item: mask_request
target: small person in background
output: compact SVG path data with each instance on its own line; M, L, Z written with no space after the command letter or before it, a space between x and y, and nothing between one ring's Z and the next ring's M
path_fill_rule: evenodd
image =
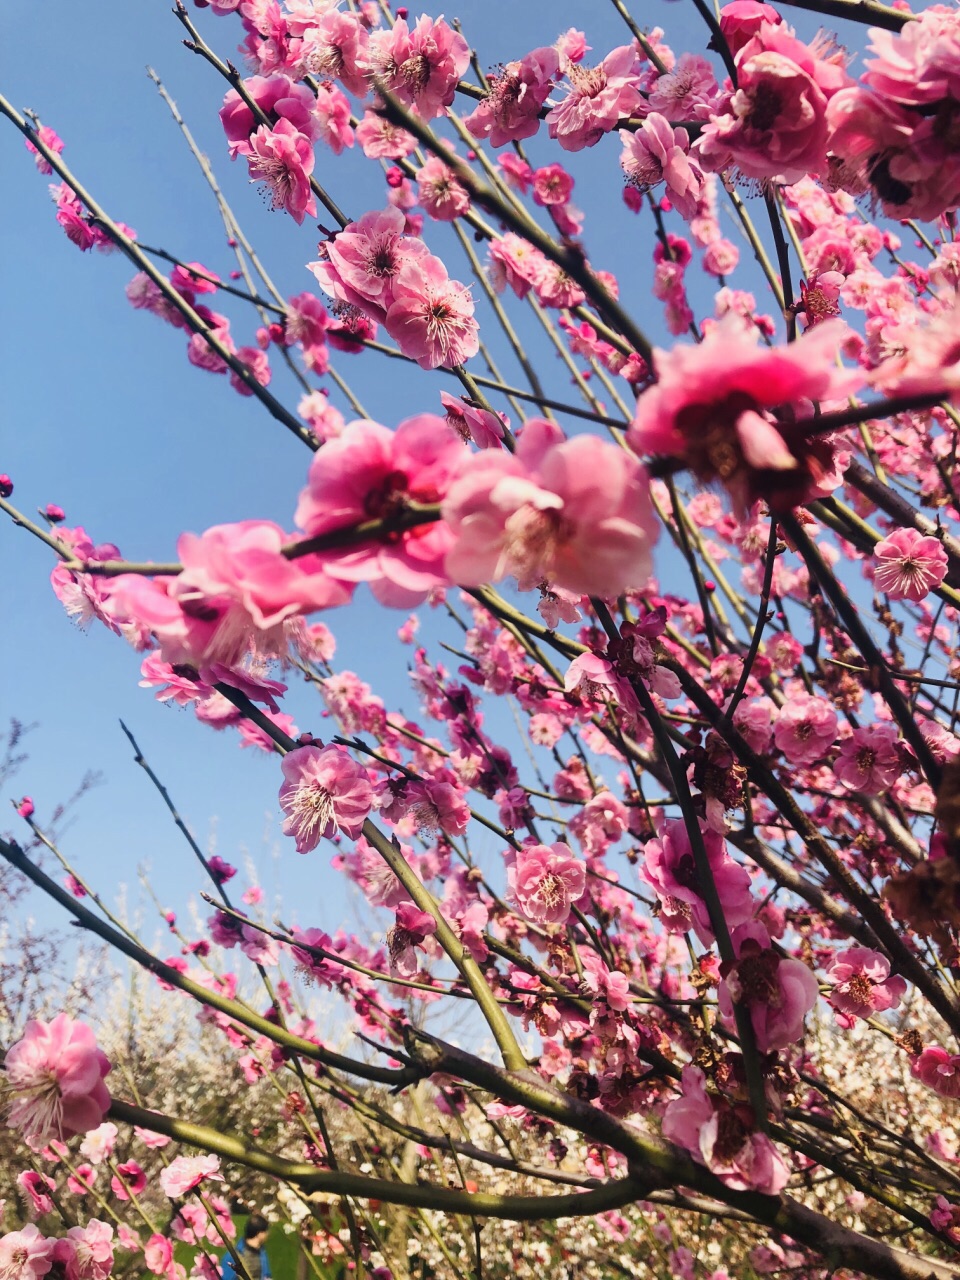
M251 1214L244 1227L243 1240L237 1242L236 1249L247 1277L238 1276L238 1270L232 1255L228 1252L224 1257L221 1264L222 1280L270 1280L271 1274L269 1262L265 1246L269 1230L269 1224L265 1218L258 1214Z

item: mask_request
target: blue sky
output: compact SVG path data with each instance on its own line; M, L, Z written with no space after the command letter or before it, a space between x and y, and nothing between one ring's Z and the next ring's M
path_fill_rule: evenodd
M115 541L129 559L172 558L178 533L256 515L290 525L310 454L252 400L242 399L221 379L187 365L182 335L128 306L123 290L134 269L118 255L80 254L56 226L45 179L36 173L19 135L4 121L0 126L0 169L7 177L0 271L5 340L0 349L0 470L11 473L22 510L57 502L98 541ZM254 855L265 890L287 900L286 918L333 929L353 910L323 851L301 860L278 834L277 761L197 724L190 713L159 706L137 685L139 660L119 639L98 628L82 634L69 622L48 586L51 555L22 531L3 524L0 539L6 607L0 642L4 677L0 715L38 723L28 742L30 759L13 788L33 795L41 823L91 769L104 777L77 809L64 848L109 900L126 884L135 900L137 867L145 863L162 902L180 910L201 879L158 799L135 764L117 719L129 725L203 845L216 832L216 851L235 863ZM70 0L47 0L41 32L8 43L0 70L3 92L18 108L31 107L66 140L65 160L111 214L136 228L141 239L225 275L233 266L212 197L143 67L155 67L213 165L239 219L286 296L314 286L303 265L315 255L316 228L266 211L240 165L230 165L217 115L225 87L211 68L181 47L182 31L166 3L101 0L95 12ZM649 295L652 225L622 206L615 137L570 162L578 183L573 200L587 211L586 240L597 264L618 270L626 304L655 340L665 341L658 304ZM598 58L630 37L611 7L594 0L463 0L455 11L486 67L552 41L570 25L582 27ZM391 707L418 714L404 671L410 654L393 637L405 614L383 611L361 592L355 606L327 617L339 641L338 663L371 680ZM457 386L370 355L339 358L339 366L373 416L392 426L409 412L438 409L438 390ZM319 153L317 175L352 216L384 204L376 169L358 153L338 158ZM704 47L699 21L689 8L662 2L633 7L642 25L664 24L676 50ZM239 24L192 10L197 25L223 56L233 57ZM288 700L300 726L323 733L318 703L298 687ZM252 341L256 317L226 304L238 344ZM553 354L540 361L555 396L574 395ZM737 279L771 309L762 280L748 263ZM277 374L273 389L294 408L299 394ZM450 273L469 282L467 263L449 256ZM427 239L442 253L449 239L428 224ZM540 163L554 159L553 149L533 144L531 154ZM508 353L502 367L518 377Z

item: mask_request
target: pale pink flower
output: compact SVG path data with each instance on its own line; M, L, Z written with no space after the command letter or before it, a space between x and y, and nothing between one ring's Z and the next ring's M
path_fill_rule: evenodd
M244 90L268 118L287 121L295 131L306 136L309 142L315 136L313 115L314 95L307 86L293 83L287 76L278 74L269 77L255 76L243 81ZM220 113L220 119L227 137L231 158L252 155L252 136L262 124L237 90L231 88L225 96Z
M350 124L351 110L349 102L343 93L333 85L321 84L317 86L316 103L314 113L315 129L317 139L326 143L335 155L340 155L345 149L353 148L355 140L353 129Z
M531 137L539 130L540 112L559 75L559 55L554 47L535 49L520 60L507 63L500 73L488 76L489 94L468 117L463 122L475 138L487 138L494 148Z
M666 821L658 839L648 840L643 849L643 862L639 868L640 875L656 892L661 903L660 920L670 933L682 933L692 928L704 945L711 945L714 936L704 896L704 890L695 861L689 834L682 819ZM723 836L701 823L701 833L710 870L728 928L743 924L752 917L754 909L748 872L728 856Z
M404 788L403 799L407 812L413 816L420 834L429 834L441 831L451 836L460 836L466 831L470 820L469 807L461 792L450 782L432 779L410 780Z
M430 255L404 265L393 282L393 300L384 320L384 326L404 354L417 362L422 369L451 368L464 363L479 351L478 325L474 318L474 303L468 288L447 276L446 269L440 259Z
M833 765L834 774L844 786L867 795L880 795L889 791L903 771L896 727L890 723L876 722L868 725L856 727L851 737L841 743L839 754Z
M944 305L935 314L917 317L918 323L911 314L909 323L897 326L895 342L891 334L889 341L896 350L868 374L871 384L891 396L914 395L937 391L955 403L960 399L960 346L956 343L960 313L956 305L956 294L946 293L940 298Z
M61 1013L49 1023L39 1020L28 1021L22 1038L7 1051L3 1068L7 1095L11 1098L7 1110L7 1123L22 1132L29 1141L62 1140L95 1129L103 1120L110 1106L110 1095L102 1080L112 1068L110 1062L97 1046L93 1030Z
M419 115L427 120L444 114L454 99L457 82L469 66L470 50L466 40L442 18L434 19L425 15L420 17L412 31L404 18L399 18L390 29L372 34L369 40L368 64L376 84L381 83L402 102L412 106Z
M197 1186L205 1179L223 1181L219 1172L220 1164L218 1156L210 1154L193 1157L176 1156L171 1163L160 1171L159 1178L160 1185L165 1194L172 1199L179 1198Z
M439 416L422 414L402 422L395 432L368 420L349 423L340 436L318 451L310 467L307 488L302 491L295 516L296 522L310 537L367 521L402 516L409 502L436 504L446 492L464 451L462 445ZM323 552L325 571L346 582L368 582L375 596L383 603L403 608L422 602L432 588L449 582L442 562L451 542L449 530L442 522L420 524L397 537L388 530L381 539L343 550Z
M472 586L514 574L522 591L544 582L576 592L614 596L626 588L644 585L651 571L650 551L657 535L645 471L627 453L589 434L566 440L556 424L531 418L520 433L515 454L488 451L464 459L459 478L452 484L441 509L456 541L446 560L447 573L457 582Z
M235 352L237 358L246 365L254 380L259 386L266 386L270 383L272 374L267 353L256 347L242 346ZM245 380L238 375L235 371L231 370L229 377L230 385L240 394L247 397L251 396L255 393Z
M773 179L789 183L827 168L827 104L830 97L851 82L835 59L820 57L824 50L815 42L806 46L783 25L764 25L737 53L738 86L723 111L714 113L704 127L697 149L704 166L716 171L734 164L746 177L760 180Z
M417 147L417 140L412 134L393 124L377 113L367 110L355 131L356 139L367 158L374 159L403 159L412 153Z
M359 835L373 805L374 792L365 770L353 759L345 748L333 745L324 748L308 745L287 753L280 764L285 778L279 793L280 804L286 815L282 828L284 834L294 836L297 852L304 853L316 848L322 838L329 837L340 831L354 839Z
M453 171L437 157L433 156L416 172L419 202L432 219L443 221L453 221L468 211L471 203L469 195Z
M762 754L768 750L773 738L773 721L778 709L768 696L749 701L741 701L734 712L733 725L754 752Z
M285 208L298 224L302 224L306 216L316 217L317 207L309 181L314 165L314 154L311 140L286 119L280 119L272 130L263 125L251 136L248 163L251 182L264 182L270 195L270 206L275 210Z
M895 600L920 601L943 582L948 567L948 557L937 537L922 534L914 528L898 528L874 546L874 588Z
M148 1270L156 1275L165 1275L169 1270L173 1257L173 1247L171 1241L166 1237L154 1232L144 1247L144 1262Z
M570 84L569 91L559 104L551 108L546 118L550 137L557 140L565 151L578 151L595 144L623 118L646 113L646 103L639 90L642 67L635 45L616 47L595 68L586 68L568 61L564 66L564 72Z
M586 884L586 864L574 856L568 845L561 843L549 845L526 845L517 852L515 865L510 874L514 898L525 916L539 924L563 924L568 920L572 907L584 893Z
M877 56L866 61L867 70L861 80L880 96L906 105L924 108L938 105L944 100L960 101L960 24L956 10L939 4L915 15L915 20L904 23L898 32L870 28L870 48Z
M764 1053L785 1048L802 1037L805 1017L815 1004L819 994L817 979L809 967L800 960L782 956L772 947L769 935L763 924L755 919L732 930L731 937L738 962L726 971L718 989L718 1004L721 1015L731 1025L734 1020L734 1003L748 1008L759 1052Z
M539 284L548 266L548 261L543 253L521 236L511 232L493 241L489 250L491 280L497 292L502 292L508 285L521 300Z
M777 747L791 764L800 765L811 764L823 757L833 744L837 736L838 718L833 706L825 700L802 692L792 695L780 708L774 731L774 738Z
M43 1237L36 1226L32 1223L24 1226L19 1230L0 1236L0 1280L39 1280L50 1271L54 1263L54 1249L57 1241Z
M95 1165L99 1165L109 1158L114 1152L119 1132L117 1126L111 1122L105 1122L91 1131L87 1132L79 1148L79 1154Z
M850 1019L871 1017L875 1013L897 1007L907 988L905 980L898 976L890 977L890 961L879 952L859 945L838 952L826 970L825 976L834 988L829 1000L832 1006Z
M112 1226L96 1219L89 1219L85 1226L75 1226L70 1228L65 1236L56 1242L54 1253L55 1260L63 1266L67 1280L107 1280L111 1273L114 1261L113 1250L113 1240L114 1230Z
M320 246L321 259L308 265L325 291L339 301L356 307L381 324L393 300L393 286L402 268L409 262L429 257L429 252L423 241L405 234L406 221L402 211L392 206L384 210L366 213L357 222L349 224L331 240Z
M835 355L849 331L841 320L824 322L785 347L760 347L758 329L731 311L712 327L701 345L654 352L658 382L640 395L627 439L633 449L642 454L659 454L679 457L705 482L721 479L742 512L760 497L779 509L791 506L818 492L818 484L825 483L833 463L834 449L824 438L792 435L789 428L803 402L844 398L865 382L865 373L836 367Z
M674 128L661 114L650 112L636 131L620 130L620 137L623 147L620 164L628 180L642 192L649 191L662 181L666 183L668 196L682 217L689 219L695 215L704 187L704 176L699 165L689 159L689 138L686 129Z

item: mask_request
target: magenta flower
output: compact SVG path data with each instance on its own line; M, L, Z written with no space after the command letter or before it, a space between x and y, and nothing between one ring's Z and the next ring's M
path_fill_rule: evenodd
M320 246L321 259L308 265L325 291L339 302L355 307L382 324L394 299L393 286L402 268L409 263L429 257L429 251L422 240L405 234L406 220L401 210L391 206L384 210L365 213L357 222L350 224L329 241Z
M7 1092L12 1098L7 1111L7 1124L21 1131L28 1140L41 1142L54 1138L62 1140L94 1129L103 1122L110 1105L110 1095L102 1080L112 1068L110 1062L98 1048L93 1030L61 1013L49 1023L39 1020L27 1021L22 1039L8 1050L4 1064Z
M540 924L563 924L568 920L572 906L584 893L586 882L586 864L574 856L567 844L556 843L550 846L542 845L523 846L516 856L516 862L511 877L514 896L521 910L526 917Z
M421 946L427 937L436 932L436 921L430 913L419 910L412 902L402 902L396 909L396 923L388 930L387 943L391 969L402 977L411 978L416 975L418 968L416 948Z
M793 695L781 706L774 729L774 739L777 747L791 764L800 765L811 764L822 758L835 742L839 721L831 702L801 692Z
M282 826L283 834L295 836L297 853L305 853L315 848L321 839L342 831L353 839L358 837L373 805L374 791L364 770L342 746L321 748L311 745L298 748L288 753L281 762L284 780L279 793L280 805L287 816Z
M548 114L546 118L550 137L557 140L562 149L573 152L594 145L623 118L646 114L646 103L640 92L641 64L636 47L632 44L615 48L593 69L567 61L563 69L570 86L569 92Z
M270 195L270 206L275 210L285 208L298 224L302 224L306 216L316 217L317 207L309 182L314 165L314 154L311 140L286 119L280 119L272 130L262 125L251 138L248 165L251 182L264 182Z
M741 48L752 38L757 35L764 24L778 24L783 20L773 7L758 0L732 0L720 9L720 28L734 56L738 54Z
M25 1170L19 1174L16 1180L18 1186L29 1198L31 1211L31 1216L38 1216L53 1211L54 1203L48 1192L56 1190L56 1184L54 1180L39 1172Z
M900 976L890 977L890 961L879 952L861 946L854 946L836 954L826 971L826 979L835 986L828 1002L851 1021L857 1018L869 1018L876 1012L881 1012L898 1006L907 989L907 982Z
M644 193L665 181L668 196L683 218L689 219L695 216L702 196L705 180L700 166L689 158L689 138L686 130L674 127L660 114L652 111L635 132L620 130L620 136L623 147L620 164L629 182Z
M647 841L643 851L644 859L639 869L641 877L656 891L661 904L660 919L669 933L682 933L692 928L705 946L713 943L714 937L701 883L685 823L681 819L665 822L659 839ZM745 869L728 856L723 836L701 824L702 836L710 869L728 927L740 926L752 917L755 905L750 892L750 878Z
M842 743L833 767L834 774L844 786L867 795L881 795L890 790L903 770L896 726L886 722L877 722L855 728L851 737Z
M429 255L408 263L399 271L393 284L393 300L384 319L384 326L404 354L417 362L422 369L451 368L463 364L479 351L479 329L474 317L474 304L468 288L457 281L450 279L440 258Z
M111 1188L117 1200L127 1200L142 1193L147 1184L147 1177L141 1166L134 1159L117 1165L115 1173L111 1179Z
M539 130L540 112L559 75L559 57L556 48L548 47L534 50L519 60L507 63L499 73L488 77L489 93L463 122L473 136L480 139L487 138L494 148L531 137Z
M864 383L865 373L839 369L834 358L848 331L842 320L823 322L786 347L759 347L759 331L731 311L712 327L700 346L682 346L654 352L658 382L640 395L627 440L639 454L660 454L681 458L703 482L722 481L741 512L761 497L782 510L815 495L833 465L833 448L823 438L791 436L788 425L798 416L803 416L802 402L840 399Z
M440 397L445 413L447 422L465 442L472 439L479 449L500 448L505 428L509 423L505 416L470 404L465 399L455 397L444 391L440 391Z
M544 583L577 592L614 596L624 589L644 585L651 571L650 552L658 531L649 498L646 471L624 452L590 435L566 440L557 425L542 419L530 419L520 434L515 454L489 451L466 459L443 504L443 513L456 541L445 562L448 575L468 587L513 574L524 591Z
M733 930L731 937L738 960L726 973L718 988L718 1004L723 1019L732 1025L734 1018L734 1004L744 1005L749 1011L758 1049L762 1053L785 1048L802 1037L805 1017L815 1004L819 994L819 988L815 975L802 961L780 955L772 946L766 928L758 921L750 921Z
M37 129L37 135L43 144L58 155L62 153L64 146L64 142L52 127L43 125ZM25 143L26 150L36 156L35 163L38 171L45 176L50 176L53 172L52 166L39 152L37 148L27 137Z
M367 93L366 75L368 34L360 15L330 10L319 16L315 7L303 32L299 52L299 69L302 75L310 75L322 80L336 79L351 93L361 98Z
M925 598L928 593L942 583L948 569L948 557L937 537L923 535L915 528L898 528L874 546L875 564L873 578L876 590L887 595L893 600L905 599L916 602Z
M39 1280L49 1272L54 1264L55 1239L45 1239L34 1224L30 1223L17 1230L0 1236L0 1277L4 1280Z
M915 1076L941 1096L955 1099L960 1097L960 1055L952 1055L938 1045L926 1046L911 1065L911 1070Z
M223 1181L219 1172L220 1162L217 1156L208 1154L194 1157L178 1156L167 1166L162 1169L159 1175L159 1183L165 1194L172 1199L179 1198L198 1185L205 1179Z
M114 1230L112 1226L96 1219L89 1219L85 1226L70 1227L65 1237L56 1241L54 1252L55 1261L64 1267L66 1280L107 1280L113 1268L113 1240Z

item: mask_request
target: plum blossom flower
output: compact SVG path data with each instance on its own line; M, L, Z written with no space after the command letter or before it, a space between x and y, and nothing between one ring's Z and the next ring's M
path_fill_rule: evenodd
M50 150L58 155L62 153L65 143L51 126L41 125L37 130L37 135L40 141ZM27 137L25 143L26 150L36 156L35 163L38 170L43 176L50 176L53 172L52 166L40 153L38 149Z
M656 892L661 903L660 920L669 933L682 933L692 928L705 946L713 942L714 936L701 882L685 822L679 819L664 823L659 838L648 841L644 847L640 875ZM711 873L727 924L731 928L746 923L754 913L749 874L727 854L725 841L719 833L701 824L702 837Z
M504 415L490 411L469 403L464 398L457 398L441 390L440 397L445 413L447 422L465 442L471 439L477 447L483 449L500 447L504 436L504 429L510 424Z
M867 795L880 795L890 790L902 772L901 754L898 745L898 731L891 723L876 722L868 725L855 727L851 737L843 742L833 766L834 774L844 786Z
M572 907L584 893L586 882L586 865L574 856L568 845L561 843L549 845L526 845L518 851L511 877L514 896L523 914L538 924L563 924L568 920Z
M450 530L441 522L424 522L395 532L389 528L391 519L401 519L413 504L435 504L446 492L464 454L461 444L438 415L422 414L402 422L395 432L367 420L353 422L316 454L295 514L296 524L311 537L374 519L384 520L386 527L380 539L339 551L325 551L321 557L327 574L347 583L366 581L381 603L403 608L422 602L431 589L449 582L442 562L451 543Z
M922 534L914 528L898 528L874 546L874 566L873 579L876 590L887 595L893 600L919 601L942 583L948 568L948 556L937 537Z
M306 85L296 84L284 75L279 74L268 77L254 76L242 81L244 92L264 114L279 121L284 120L310 141L314 138L313 113L314 95ZM225 96L220 113L220 119L227 137L231 158L253 154L252 137L260 122L241 94L235 89L230 89Z
M297 853L305 853L315 848L321 839L342 831L353 839L357 839L373 805L374 791L365 771L343 747L332 745L324 748L308 745L287 753L280 764L285 778L279 792L280 806L287 816L282 827L284 834L295 836Z
M620 130L623 147L620 164L629 182L644 192L656 186L662 181L666 183L667 195L682 217L688 219L695 216L703 191L705 179L699 165L688 157L689 137L685 129L675 128L658 112L650 112L636 131Z
M39 1280L50 1271L54 1263L55 1240L43 1237L35 1224L30 1223L20 1229L0 1236L0 1280Z
M393 299L383 322L388 333L397 343L404 355L416 361L422 369L451 368L463 364L479 351L479 330L474 315L475 307L469 289L458 281L449 279L445 267L439 258L429 255L404 265L393 282Z
M415 949L436 931L436 921L430 913L420 910L411 902L402 902L396 909L396 919L387 936L387 944L391 968L402 977L413 978L418 968Z
M172 1199L180 1198L206 1179L223 1181L219 1172L220 1162L217 1156L208 1154L194 1157L177 1156L159 1173L159 1183L165 1194Z
M641 394L627 438L632 448L640 454L661 454L681 458L703 482L722 481L741 513L760 497L781 510L819 493L833 466L834 449L824 438L796 438L788 429L803 402L836 399L854 391L865 381L865 373L837 368L834 355L849 331L841 320L823 322L786 347L759 347L759 330L731 311L711 328L699 347L679 345L670 351L654 351L658 383Z
M911 1065L912 1073L940 1096L952 1098L960 1098L960 1055L952 1055L938 1045L926 1046Z
M302 75L310 75L322 80L336 79L351 93L358 97L364 97L367 89L366 79L368 34L360 14L340 12L334 8L324 13L313 13L302 35L299 51L298 69Z
M383 322L393 299L393 285L402 268L410 262L430 256L424 241L405 233L406 221L402 211L390 205L386 210L368 212L320 247L320 259L308 265L324 290L338 301L358 308L379 323Z
M431 217L439 221L452 221L466 213L470 207L470 196L453 171L437 157L430 157L416 173L419 202Z
M706 1092L704 1074L700 1068L689 1064L683 1070L681 1079L682 1091L680 1096L668 1104L663 1117L663 1136L687 1151L734 1190L753 1190L770 1195L778 1194L789 1179L789 1170L770 1139L754 1129L748 1108L735 1107L720 1099L713 1100Z
M4 1064L4 1092L7 1098L7 1123L22 1132L29 1141L61 1140L95 1129L103 1120L110 1105L110 1096L103 1079L111 1069L110 1062L97 1046L93 1030L61 1013L49 1023L38 1019L27 1021L22 1039L8 1050Z
M811 764L824 756L837 738L838 718L832 705L825 700L805 693L797 693L788 698L781 707L774 728L774 737L776 745L790 763L796 765Z
M148 1270L158 1276L164 1275L168 1272L173 1260L173 1244L167 1237L154 1232L144 1247L144 1262Z
M457 83L469 65L470 49L465 39L442 18L434 19L424 14L410 30L405 18L399 18L389 30L372 33L367 61L375 85L379 83L402 102L408 104L426 121L444 114L454 99Z
M248 165L251 182L264 182L270 195L271 207L276 210L283 208L301 225L306 216L316 217L317 205L309 181L314 165L314 154L311 140L286 119L279 119L272 130L262 124L251 138Z
M70 1228L65 1236L56 1242L54 1253L55 1260L63 1266L67 1280L107 1280L111 1273L114 1261L113 1248L114 1229L110 1224L91 1218L84 1226L75 1226Z
M16 1180L18 1186L29 1199L31 1216L37 1216L53 1211L54 1205L52 1198L48 1193L56 1190L56 1184L54 1180L43 1174L36 1171L25 1170L19 1174Z
M100 1165L113 1154L119 1134L117 1126L111 1122L105 1122L87 1133L79 1148L80 1155L95 1165Z
M890 961L881 953L862 946L854 946L837 953L826 970L826 980L833 984L833 991L829 998L830 1004L851 1023L857 1018L869 1018L876 1012L881 1012L898 1006L907 989L907 982L900 976L890 976Z
M466 458L442 505L443 514L456 542L446 558L446 571L455 581L472 586L513 574L523 591L545 582L574 592L614 596L627 587L644 585L650 573L650 550L657 536L644 468L616 447L586 434L567 441L557 426L542 419L530 419L520 433L515 454L489 451Z
M539 130L540 112L559 75L559 55L554 47L537 48L520 59L506 64L500 73L488 77L489 93L463 122L474 137L489 140L491 146L496 148L531 137Z
M758 33L762 25L767 24L777 25L783 20L773 7L758 0L732 0L721 8L719 19L721 31L726 39L732 53L735 57L747 42Z
M734 1004L745 1006L749 1011L758 1049L762 1053L785 1048L802 1037L805 1017L815 1004L819 993L817 980L810 968L800 960L782 956L772 947L769 935L763 924L755 919L732 930L731 938L738 961L725 971L718 990L718 1003L721 1014L728 1023L734 1019Z
M585 68L568 60L563 69L571 87L564 98L550 110L546 118L550 137L557 140L565 151L578 151L595 144L623 118L646 113L646 104L639 90L641 64L635 45L616 47L595 68Z

